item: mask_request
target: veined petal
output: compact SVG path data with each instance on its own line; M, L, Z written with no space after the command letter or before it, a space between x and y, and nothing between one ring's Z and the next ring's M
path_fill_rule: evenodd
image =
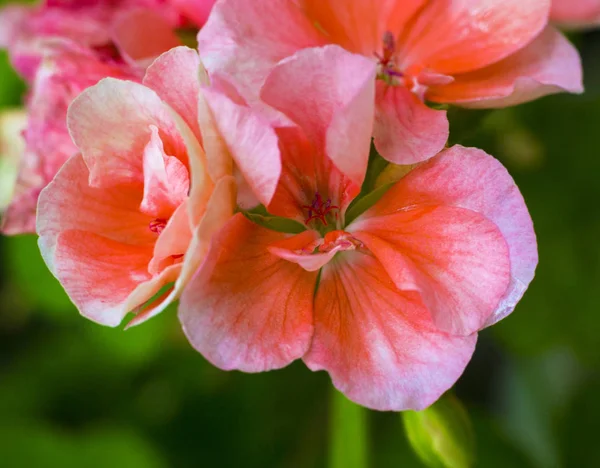
M380 81L377 86L377 101L374 134L374 143L379 153L386 159L395 164L412 164L426 160L432 157L444 148L449 134L449 125L445 111L435 110L428 107L416 96L404 87L389 86Z
M183 292L180 302L179 314L185 333L192 345L216 366L226 370L237 369L248 372L257 372L284 367L304 354L308 348L312 334L312 302L317 274L308 272L296 265L273 255L266 249L268 245L283 238L283 234L271 231L251 223L241 214L236 214L214 238L210 251L201 268Z
M447 85L430 87L427 93L427 98L432 101L445 103L450 102L469 107L483 108L512 106L549 94L565 91L576 93L583 92L581 61L577 49L559 32L551 27L547 27L533 42L518 52L501 61L477 71L453 76L455 81Z
M418 18L402 39L401 62L404 66L422 66L443 74L450 75L472 71L499 61L521 49L535 38L547 24L551 0L507 0L500 2L496 0L436 0L428 3L427 7L420 12Z
M326 154L343 173L360 186L365 176L373 127L376 63L362 56L349 53L338 46L327 46L303 50L278 64L268 76L261 91L261 99L284 114L301 127L318 152Z
M371 256L355 251L342 254L324 267L315 300L315 332L310 349L303 359L311 370L327 370L336 388L353 401L373 409L400 411L410 409L420 410L431 404L460 377L474 350L476 335L464 337L452 336L437 330L417 293L398 290L379 262Z
M508 247L497 226L480 214L457 207L431 205L407 208L386 216L373 216L369 211L348 229L376 256L399 289L419 292L435 323L440 329L453 334L467 336L481 329L493 314L507 290L510 278L510 267ZM388 200L382 199L384 205Z

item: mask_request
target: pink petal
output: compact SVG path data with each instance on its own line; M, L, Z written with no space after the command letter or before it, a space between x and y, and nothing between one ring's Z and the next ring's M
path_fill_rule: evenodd
M200 131L198 121L198 104L197 100L200 90L200 84L199 74L201 70L201 65L197 52L187 47L176 47L157 58L148 68L143 81L144 85L154 90L160 97L165 102L179 114L193 131L196 137L201 141Z
M410 409L420 410L431 404L460 377L474 350L477 335L462 337L448 335L436 329L417 293L398 290L375 258L359 252L346 252L324 267L315 301L315 332L310 349L303 359L310 369L328 371L336 388L358 404L374 409L400 411Z
M288 261L297 264L307 271L311 272L320 270L326 264L340 251L344 249L340 245L326 253L314 253L315 248L318 246L318 241L321 237L318 232L312 230L308 230L297 235L269 245L268 249L270 253Z
M146 267L152 254L152 246L134 246L117 242L87 231L70 230L60 233L56 242L54 273L73 302L84 316L103 325L117 326L128 312L125 304L129 296L139 284L151 279Z
M419 292L435 323L440 329L453 334L466 336L482 328L498 306L509 285L510 275L509 251L505 241L496 225L478 213L453 206L417 205L399 208L397 198L385 196L378 204L395 212L386 216L376 214L378 207L365 213L358 222L352 224L348 229L356 238L363 242L379 261L400 290Z
M298 6L288 0L222 0L215 5L207 22L198 35L199 52L204 64L211 75L215 72L223 73L235 79L244 97L253 102L257 100L259 91L266 77L276 63L302 49L321 45L325 43L323 37L303 13Z
M550 0L534 0L530 1L514 0L497 1L493 0L437 0L428 3L427 7L419 13L418 18L402 40L401 62L405 67L414 66L422 66L443 74L451 75L476 70L501 60L516 52L534 39L546 25L550 6Z
M171 3L197 26L202 27L206 21L216 0L171 0Z
M281 158L277 136L272 125L249 107L234 102L227 95L212 89L203 89L204 100L210 111L213 122L221 140L222 147L226 148L248 182L260 201L266 205L270 202L275 192L281 172Z
M136 181L142 181L142 153L151 136L151 126L157 127L165 147L165 152L187 162L187 153L185 145L177 129L170 110L151 89L136 83L108 78L85 90L74 100L69 109L67 122L73 140L81 152L90 170L90 181L91 185Z
M536 239L532 221L522 196L509 173L496 159L477 149L454 146L411 172L386 195L398 201L396 206L443 204L461 207L480 213L497 225L508 245L510 255L511 275L511 283L499 306L489 321L488 325L501 319L510 313L521 298L533 278L538 259ZM382 203L377 205L377 215L385 216L394 212L394 203L387 207Z
M56 239L60 232L71 230L89 231L118 243L152 246L157 236L148 227L153 218L139 212L142 195L142 185L115 185L108 188L89 187L89 171L81 155L77 155L68 160L53 180L40 194L38 207L37 230L40 237L40 247L43 255L51 270L52 268Z
M562 34L551 27L547 27L533 42L515 54L497 63L477 71L453 76L456 80L448 85L428 88L427 98L433 101L458 103L467 107L506 107L532 100L545 95L565 91L576 93L583 93L582 68L578 52Z
M154 246L153 258L148 267L150 274L158 274L167 267L175 263L179 258L184 256L190 244L192 236L187 209L187 201L179 206L174 212L163 230L158 237Z
M155 126L151 126L151 139L144 151L143 158L144 184L144 195L140 207L141 211L153 217L168 219L176 208L180 206L188 196L189 188L189 174L187 169L180 160L173 156L165 155L163 144L160 138L158 130Z
M305 353L309 345L312 334L312 302L317 274L307 272L298 266L270 254L266 248L269 244L281 239L283 235L252 224L242 214L238 214L215 236L210 252L202 267L184 291L180 301L179 314L185 333L192 345L216 366L226 370L236 369L248 372L257 372L284 367Z
M377 101L374 132L373 131L374 143L379 153L390 162L397 164L412 164L426 160L435 155L442 150L448 138L449 132L449 125L445 111L434 110L428 107L415 95L404 87L388 86L380 81L377 86Z
M600 0L553 0L550 15L551 21L562 26L571 28L592 27L600 24Z
M133 64L137 64L143 68L147 66L157 57L170 49L182 45L175 32L173 26L161 12L143 8L130 9L116 16L112 23L111 32L112 39L122 56Z
M303 50L276 66L267 78L261 92L261 99L284 114L301 127L317 149L324 152L342 172L360 186L366 173L374 116L375 81L376 67L374 62L361 56L351 54L336 46Z

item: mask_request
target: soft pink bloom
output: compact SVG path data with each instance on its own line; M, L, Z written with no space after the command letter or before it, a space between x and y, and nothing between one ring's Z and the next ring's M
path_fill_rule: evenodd
M533 278L537 257L535 234L524 201L509 174L496 160L479 150L454 146L417 167L397 183L369 210L347 223L347 207L358 194L365 175L375 111L374 106L376 64L369 59L348 53L336 46L303 50L275 67L266 80L260 99L284 114L294 125L274 128L277 138L273 139L264 116L253 114L240 98L227 98L215 89L205 97L209 110L228 109L216 123L235 161L243 161L249 148L241 142L253 142L252 150L267 156L265 175L277 175L279 180L273 197L270 190L254 183L270 214L295 220L307 229L293 236L254 224L242 214L236 214L214 237L207 258L181 297L179 316L191 344L218 368L257 372L283 367L301 357L311 370L327 370L335 386L355 402L379 410L421 409L433 402L459 378L474 351L477 331L509 315ZM283 165L273 164L272 155L278 155Z
M559 91L582 92L581 68L577 51L560 33L546 26L551 0L510 1L452 0L395 0L218 0L207 23L198 36L200 54L209 72L226 73L238 82L242 95L255 101L267 75L279 61L303 49L333 43L369 58L378 67L374 135L376 148L387 159L398 164L411 164L431 157L443 148L448 136L448 124L445 112L428 107L424 102L449 103L473 107L498 107L516 104Z
M112 326L118 325L128 312L135 311L137 315L130 324L137 324L161 311L176 297L203 259L211 234L232 215L235 204L235 180L226 172L228 155L213 152L207 157L201 143L198 109L200 86L199 76L200 64L196 51L179 46L162 55L149 67L142 84L108 78L80 93L68 110L68 128L80 153L70 158L40 195L37 223L41 252L47 264L83 315L99 323ZM152 303L148 302L170 283L176 283Z
M552 7L550 15L551 21L561 26L569 28L578 28L595 27L600 25L600 0L552 0Z
M27 99L28 123L25 133L26 147L14 197L3 218L1 229L4 234L35 233L35 213L39 193L52 179L64 162L77 151L66 126L67 107L81 91L107 77L121 78L141 81L146 67L155 57L179 43L173 31L178 14L161 14L162 3L157 0L124 0L113 2L96 0L84 2L66 1L48 1L37 7L9 7L0 13L0 45L7 45L13 63L19 72L30 82L32 89Z

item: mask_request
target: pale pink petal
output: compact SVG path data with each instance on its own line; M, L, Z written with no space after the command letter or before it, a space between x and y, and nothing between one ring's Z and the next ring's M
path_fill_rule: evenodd
M141 211L151 216L158 218L168 219L176 208L180 206L188 196L189 188L189 174L187 169L180 160L173 156L165 155L163 144L160 138L158 130L155 126L151 126L151 138L143 153L144 189L144 195L140 207Z
M148 262L152 255L152 246L134 246L113 241L88 231L70 230L61 233L57 238L53 272L61 283L67 293L82 315L103 325L117 326L129 311L125 306L128 297L140 284L151 279L147 269Z
M510 254L511 280L509 288L488 324L494 323L511 313L532 280L538 260L536 239L532 221L522 196L509 173L496 159L477 149L454 146L409 173L385 196L395 199L397 203L379 203L375 208L378 216L385 216L393 213L402 206L440 204L458 206L480 213L497 225L508 245Z
M336 388L358 404L374 409L400 411L410 409L420 410L431 404L459 378L472 355L476 341L476 335L464 337L452 336L437 330L417 293L398 290L376 259L360 252L345 252L324 267L315 301L315 332L310 349L303 359L311 370L327 370Z
M455 103L468 107L506 107L532 100L545 95L565 91L576 93L583 93L582 69L578 51L562 34L551 27L547 27L533 42L515 54L499 62L485 68L469 73L454 75L455 81L448 85L428 88L427 97L430 101Z
M154 90L160 97L164 101L182 117L201 142L201 138L198 120L198 104L197 100L200 90L200 82L199 75L201 71L201 65L197 52L187 47L176 47L157 58L148 68L143 81L144 85Z
M212 237L234 214L236 207L235 180L230 176L225 176L218 181L208 203L206 211L199 224L194 231L187 250L184 257L173 288L165 293L162 298L144 310L128 323L128 327L140 324L162 312L170 304L178 298L204 260L209 248ZM163 236L169 228L169 224L163 233ZM177 233L174 228L173 234Z
M437 0L429 2L427 7L419 13L418 18L402 38L400 61L403 67L417 66L431 69L443 74L451 75L475 70L491 64L503 59L522 48L534 39L546 27L551 0L503 0Z
M243 96L253 102L257 100L259 91L266 77L276 63L302 49L322 45L327 42L297 5L288 0L221 0L215 5L207 22L198 35L199 52L203 62L210 74L217 71L230 76L240 85Z
M378 206L398 206L397 200L384 196L374 210L368 211L347 229L370 250L381 263L399 289L419 292L435 323L440 329L453 334L466 336L481 329L497 308L509 285L510 277L509 249L497 226L480 214L461 208L451 206L419 205L396 208L395 212L386 216L376 214Z
M88 231L120 243L153 246L157 235L150 230L149 225L154 219L139 212L143 189L141 185L115 185L108 188L89 187L89 171L81 155L77 155L68 160L53 180L40 194L38 207L37 230L40 237L41 252L52 271L52 267L56 238L61 231L74 230Z
M295 123L300 126L318 151L323 151L343 173L360 186L365 176L373 127L376 65L373 61L358 55L351 54L336 45L303 50L278 64L268 76L261 91L261 99L271 106L282 112Z
M277 136L271 124L250 108L232 101L228 96L212 89L207 88L203 90L204 100L210 111L215 126L222 141L222 145L230 154L261 203L267 205L271 200L275 192L281 172L281 158Z
M428 107L416 96L404 87L389 86L380 81L377 86L377 101L373 136L375 145L379 153L390 162L397 164L412 164L426 160L435 155L442 150L448 138L449 132L449 125L445 111L435 110Z
M582 28L598 26L600 23L600 0L552 0L552 8L550 14L551 21L564 27L573 28Z
M209 254L200 270L183 292L179 308L179 316L190 343L212 363L223 370L236 369L248 372L259 372L283 367L302 356L308 348L312 334L312 303L317 273L307 272L297 265L270 254L267 249L268 245L283 238L283 234L268 230L253 224L241 214L236 214L214 238Z
M158 56L172 48L179 46L181 42L175 33L173 26L161 12L143 8L138 8L123 12L115 17L111 25L111 33L112 39L122 56L132 64L145 68Z
M175 156L187 163L187 151L183 140L178 131L169 108L154 91L138 83L107 78L85 90L75 99L69 108L67 122L72 138L79 149L90 170L90 181L92 185L137 181L141 182L143 173L141 156L151 136L151 126L157 127L166 153L171 156Z

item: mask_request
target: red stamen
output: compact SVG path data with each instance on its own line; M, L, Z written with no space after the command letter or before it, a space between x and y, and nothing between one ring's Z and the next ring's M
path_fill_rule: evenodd
M326 226L328 225L326 217L328 214L335 210L339 211L339 207L331 204L331 200L329 199L324 202L320 194L316 193L313 201L311 205L303 205L302 208L308 211L308 216L304 223L307 225L314 220L319 220ZM338 213L336 213L335 215L337 220Z
M166 226L167 222L168 221L162 218L158 218L149 223L149 229L153 232L157 234L159 234L163 231Z

